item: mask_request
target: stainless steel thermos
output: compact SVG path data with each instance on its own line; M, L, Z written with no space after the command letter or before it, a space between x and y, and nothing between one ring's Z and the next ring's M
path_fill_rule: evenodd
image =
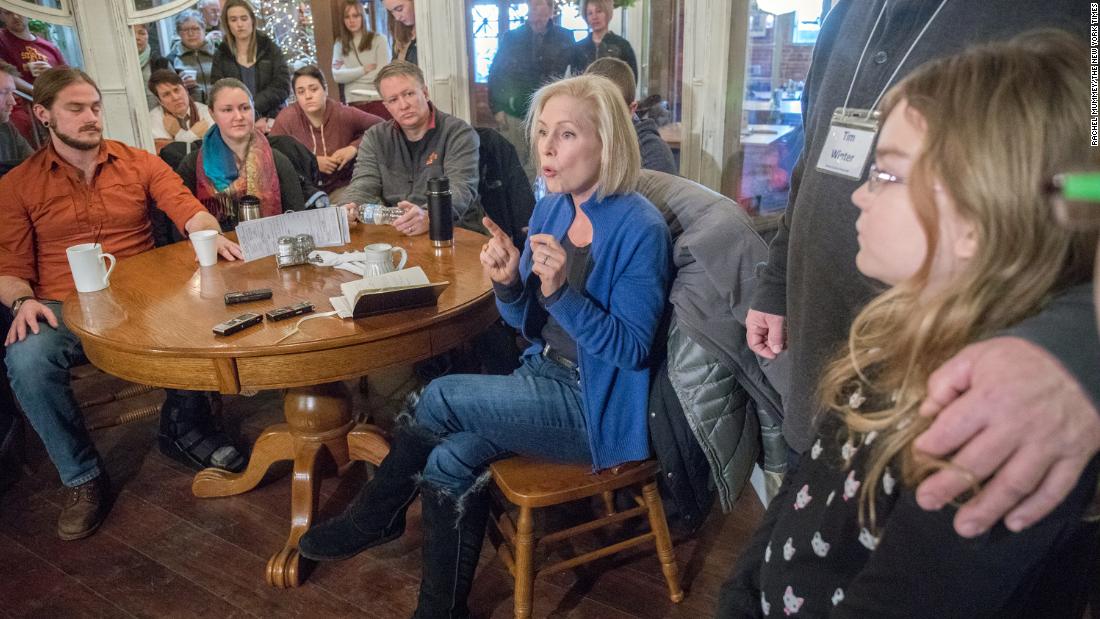
M261 206L261 202L258 197L251 195L244 195L238 199L238 209L239 221L243 222L258 219L262 217Z

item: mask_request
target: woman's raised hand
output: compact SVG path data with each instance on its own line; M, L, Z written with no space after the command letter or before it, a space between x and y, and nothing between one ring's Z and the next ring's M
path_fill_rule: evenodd
M567 276L566 264L567 260L566 252L553 235L547 234L536 234L528 237L532 251L532 272L540 276L542 296L548 297L554 294L565 283Z
M480 260L486 273L492 281L505 286L510 286L518 280L519 276L518 268L520 253L513 243L512 238L488 217L484 217L482 222L492 236L488 242L483 245L480 255Z

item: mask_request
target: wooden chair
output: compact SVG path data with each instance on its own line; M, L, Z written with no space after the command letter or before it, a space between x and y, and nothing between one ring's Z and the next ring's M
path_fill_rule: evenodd
M496 506L493 521L503 539L497 548L498 554L515 579L514 612L516 618L531 617L535 573L549 574L565 570L610 555L639 544L654 541L672 602L681 602L683 596L666 518L657 487L658 464L654 460L632 463L593 473L590 465L559 464L523 457L513 457L493 463L490 467L493 480L505 499L519 508L518 519L514 522L507 509ZM642 515L648 515L649 532L537 569L533 563L537 544L548 545ZM594 520L547 534L536 541L532 510L597 496L601 496L606 514ZM641 486L641 496L635 499L639 506L616 512L613 499L615 490Z

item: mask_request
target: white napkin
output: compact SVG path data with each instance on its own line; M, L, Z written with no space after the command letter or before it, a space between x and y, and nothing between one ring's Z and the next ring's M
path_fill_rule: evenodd
M315 250L309 254L309 258L312 263L318 266L331 267L342 269L361 276L365 273L365 252L360 251L356 252L346 252L338 253L329 251Z

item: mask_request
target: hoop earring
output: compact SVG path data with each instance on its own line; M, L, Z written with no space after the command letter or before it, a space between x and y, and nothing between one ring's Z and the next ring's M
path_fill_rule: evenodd
M43 125L47 128L51 127L49 121L43 121Z

